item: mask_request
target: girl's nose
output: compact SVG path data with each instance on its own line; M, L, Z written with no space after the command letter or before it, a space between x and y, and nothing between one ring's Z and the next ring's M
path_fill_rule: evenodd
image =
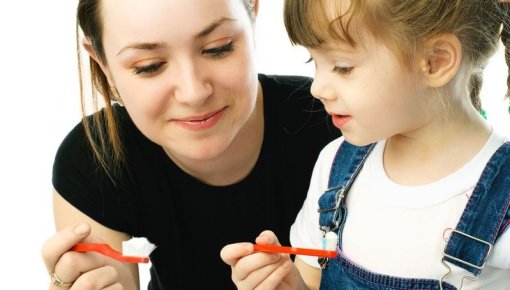
M331 81L336 81L330 77L327 72L323 72L317 69L316 68L315 76L312 83L311 88L311 94L316 98L322 101L327 100L332 100L335 98L334 91L330 85Z

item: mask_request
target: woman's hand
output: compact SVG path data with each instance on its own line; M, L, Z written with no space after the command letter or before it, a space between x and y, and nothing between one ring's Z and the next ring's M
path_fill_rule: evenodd
M119 273L108 258L96 253L82 253L71 251L70 250L74 245L80 242L99 242L99 239L95 239L90 236L91 228L89 224L85 223L81 223L73 227L64 228L46 241L42 248L42 255L47 269L51 279L49 290L76 289L125 289L119 282Z
M232 279L238 289L244 290L251 289L306 289L303 281L297 269L288 254L254 252L252 243L237 243L225 246L222 250L220 255L223 261L232 267ZM280 245L277 238L272 231L264 231L256 239L256 244Z

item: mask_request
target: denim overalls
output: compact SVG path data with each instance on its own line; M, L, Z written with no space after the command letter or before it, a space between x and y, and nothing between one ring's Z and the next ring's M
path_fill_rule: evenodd
M443 253L442 261L445 266L445 276L434 279L417 279L396 277L374 273L360 267L353 263L341 254L342 244L342 232L347 214L345 200L349 189L375 144L359 147L355 146L344 141L337 152L331 169L328 188L319 200L320 226L324 232L335 231L339 236L338 249L339 255L334 259L318 259L323 269L320 289L376 289L380 290L393 289L457 289L443 280L449 272L449 266L443 262L447 261L463 268L475 279L479 276L494 242L510 224L510 141L500 147L488 162L469 200L456 228L451 233Z

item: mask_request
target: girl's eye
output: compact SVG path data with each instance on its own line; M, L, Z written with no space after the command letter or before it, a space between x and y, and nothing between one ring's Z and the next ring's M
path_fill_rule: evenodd
M202 53L209 56L214 57L222 57L226 55L228 53L234 50L233 42L231 41L225 45L217 47L210 48L202 50Z
M352 71L355 68L353 67L344 67L336 66L333 68L333 72L334 72L341 75L349 75Z
M139 75L145 75L149 76L155 74L162 68L165 63L166 62L157 62L159 63L154 63L147 65L139 67L137 67L133 70L134 74Z

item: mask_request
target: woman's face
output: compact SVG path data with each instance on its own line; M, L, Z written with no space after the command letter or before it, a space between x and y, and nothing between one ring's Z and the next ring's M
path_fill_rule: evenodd
M206 160L214 158L225 152L254 111L258 84L254 60L254 40L252 23L242 2L237 0L102 0L103 38L106 60L105 72L109 77L111 85L116 88L131 118L142 133L152 141L162 146L171 156L196 160Z

